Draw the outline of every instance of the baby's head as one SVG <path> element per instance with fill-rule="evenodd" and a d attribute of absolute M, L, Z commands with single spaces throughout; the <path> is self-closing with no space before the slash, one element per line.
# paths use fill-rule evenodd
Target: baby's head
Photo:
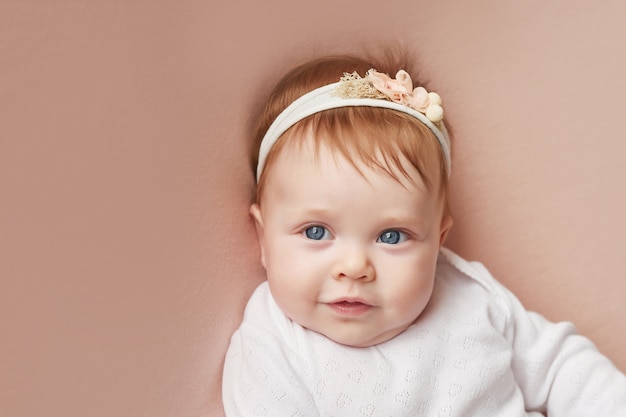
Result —
<path fill-rule="evenodd" d="M 367 81 L 358 76 L 345 77 L 340 90 L 324 86 L 337 82 L 344 73 L 364 74 L 375 65 L 354 58 L 329 58 L 311 62 L 295 69 L 278 84 L 265 109 L 259 129 L 262 140 L 259 158 L 257 200 L 250 209 L 257 226 L 263 262 L 273 298 L 290 319 L 339 343 L 357 347 L 371 346 L 392 339 L 410 326 L 424 310 L 432 294 L 437 255 L 452 222 L 447 206 L 447 182 L 449 171 L 449 143 L 440 115 L 438 96 L 409 88 L 408 97 L 393 97 L 399 104 L 384 99 L 371 87 L 372 83 L 395 83 L 381 74 L 371 71 Z M 405 85 L 411 82 L 401 73 L 397 78 Z M 407 99 L 418 111 L 406 106 Z"/>

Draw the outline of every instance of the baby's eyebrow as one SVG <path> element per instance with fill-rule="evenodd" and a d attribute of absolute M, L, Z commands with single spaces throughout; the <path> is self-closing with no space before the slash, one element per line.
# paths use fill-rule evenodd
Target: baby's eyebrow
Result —
<path fill-rule="evenodd" d="M 413 215 L 393 215 L 389 216 L 385 216 L 380 218 L 381 223 L 389 223 L 391 224 L 398 223 L 402 224 L 407 223 L 412 223 L 410 224 L 416 223 L 417 219 L 418 219 L 417 216 Z"/>
<path fill-rule="evenodd" d="M 408 228 L 415 231 L 420 230 L 427 226 L 428 222 L 424 219 L 414 215 L 408 215 L 406 216 L 387 216 L 379 218 L 379 223 L 381 227 L 386 228 L 394 228 L 403 227 Z"/>
<path fill-rule="evenodd" d="M 327 207 L 312 207 L 301 210 L 303 211 L 301 212 L 309 216 L 318 217 L 327 217 L 333 215 L 336 211 L 331 208 Z"/>
<path fill-rule="evenodd" d="M 328 206 L 308 205 L 308 204 L 303 207 L 302 205 L 294 205 L 282 206 L 282 211 L 289 215 L 301 217 L 327 217 L 331 216 L 336 215 L 338 209 Z"/>

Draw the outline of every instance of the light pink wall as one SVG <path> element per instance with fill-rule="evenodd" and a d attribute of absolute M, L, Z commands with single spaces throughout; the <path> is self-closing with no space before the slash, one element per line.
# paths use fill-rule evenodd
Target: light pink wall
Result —
<path fill-rule="evenodd" d="M 253 181 L 248 166 L 250 124 L 255 110 L 273 82 L 291 65 L 315 54 L 359 51 L 378 41 L 400 41 L 417 54 L 423 74 L 445 99 L 447 114 L 456 131 L 452 199 L 456 223 L 449 245 L 466 257 L 482 260 L 532 308 L 554 319 L 570 319 L 625 371 L 626 219 L 626 130 L 623 113 L 626 88 L 625 27 L 626 4 L 615 2 L 550 1 L 504 2 L 495 0 L 390 2 L 318 0 L 314 2 L 274 1 L 41 1 L 7 0 L 0 2 L 0 402 L 0 415 L 20 417 L 49 416 L 222 416 L 219 388 L 222 356 L 249 292 L 262 278 L 247 207 Z"/>

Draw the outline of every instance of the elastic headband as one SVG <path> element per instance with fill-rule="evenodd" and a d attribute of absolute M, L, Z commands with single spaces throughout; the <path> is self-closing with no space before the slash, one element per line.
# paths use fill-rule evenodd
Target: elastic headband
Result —
<path fill-rule="evenodd" d="M 435 93 L 428 93 L 421 87 L 411 90 L 397 91 L 400 83 L 407 84 L 408 73 L 399 70 L 396 81 L 383 74 L 370 70 L 365 78 L 361 78 L 356 73 L 344 75 L 341 81 L 318 88 L 302 96 L 290 104 L 286 109 L 281 112 L 271 125 L 262 140 L 260 145 L 257 169 L 257 182 L 259 181 L 266 159 L 271 149 L 280 136 L 296 123 L 316 113 L 336 108 L 362 106 L 384 108 L 395 110 L 408 114 L 414 117 L 431 130 L 440 144 L 444 157 L 446 171 L 449 177 L 451 168 L 450 143 L 448 134 L 442 121 L 443 113 L 439 96 Z M 355 81 L 363 84 L 362 80 L 367 81 L 377 92 L 368 91 L 363 93 L 362 85 L 355 89 L 348 85 L 346 90 L 346 84 Z M 382 79 L 381 89 L 375 84 Z M 367 97 L 352 97 L 356 94 Z M 372 76 L 377 78 L 372 82 Z M 372 99 L 371 95 L 378 95 Z"/>

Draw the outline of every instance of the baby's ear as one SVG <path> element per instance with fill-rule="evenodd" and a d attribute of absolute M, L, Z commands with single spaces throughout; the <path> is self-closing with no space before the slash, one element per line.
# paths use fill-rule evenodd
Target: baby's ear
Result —
<path fill-rule="evenodd" d="M 264 238 L 264 228 L 262 215 L 261 210 L 259 205 L 255 203 L 251 205 L 250 210 L 250 214 L 254 220 L 261 256 L 261 262 L 264 268 L 266 267 L 265 261 Z"/>
<path fill-rule="evenodd" d="M 453 224 L 453 219 L 451 215 L 447 214 L 445 214 L 442 219 L 440 231 L 440 242 L 439 246 L 441 247 L 444 243 L 451 228 Z"/>

